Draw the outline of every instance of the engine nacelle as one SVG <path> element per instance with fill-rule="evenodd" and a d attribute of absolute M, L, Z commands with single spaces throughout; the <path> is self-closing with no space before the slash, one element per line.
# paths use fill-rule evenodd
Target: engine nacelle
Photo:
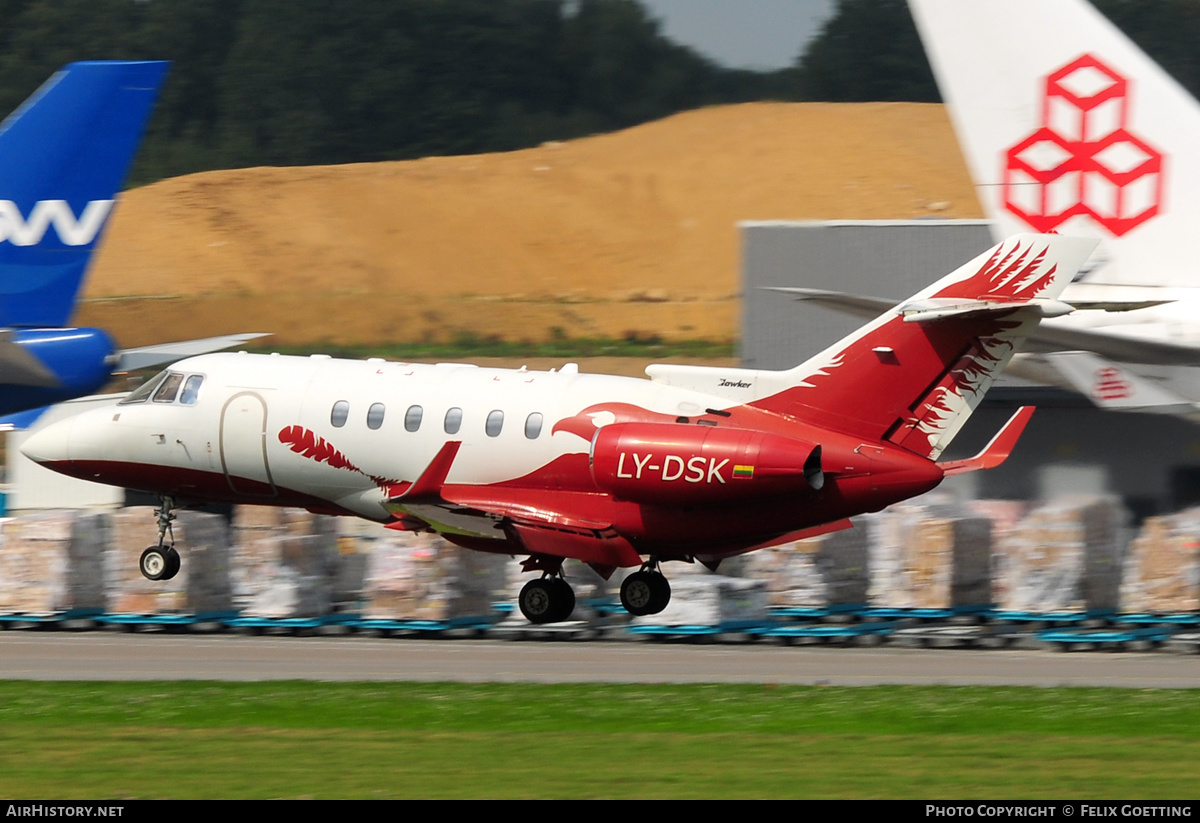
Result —
<path fill-rule="evenodd" d="M 595 485 L 621 499 L 648 503 L 675 504 L 731 501 L 754 497 L 769 497 L 820 490 L 824 483 L 820 446 L 769 433 L 742 429 L 679 424 L 647 423 L 619 423 L 601 427 L 593 438 L 590 454 L 591 473 Z"/>
<path fill-rule="evenodd" d="M 0 343 L 7 366 L 0 378 L 4 391 L 0 401 L 0 414 L 47 405 L 99 391 L 110 378 L 116 358 L 113 342 L 103 330 L 89 328 L 12 329 Z"/>

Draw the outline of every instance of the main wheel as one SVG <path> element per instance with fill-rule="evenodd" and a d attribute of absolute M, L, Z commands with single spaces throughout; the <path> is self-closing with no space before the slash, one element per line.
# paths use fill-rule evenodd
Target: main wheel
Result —
<path fill-rule="evenodd" d="M 562 577 L 549 578 L 557 590 L 557 596 L 559 601 L 555 616 L 551 622 L 558 622 L 567 620 L 572 614 L 576 604 L 576 599 L 572 588 Z"/>
<path fill-rule="evenodd" d="M 629 613 L 639 616 L 656 614 L 664 610 L 670 600 L 671 593 L 669 583 L 660 572 L 639 571 L 627 576 L 621 587 L 621 602 Z"/>
<path fill-rule="evenodd" d="M 651 573 L 652 583 L 654 590 L 651 606 L 652 610 L 649 614 L 656 614 L 661 612 L 666 608 L 670 601 L 671 597 L 671 588 L 668 580 L 662 573 Z"/>
<path fill-rule="evenodd" d="M 521 611 L 530 622 L 537 624 L 553 622 L 556 618 L 557 593 L 553 578 L 543 578 L 529 581 L 522 589 L 519 595 L 518 605 Z"/>
<path fill-rule="evenodd" d="M 165 548 L 167 567 L 160 580 L 169 580 L 175 577 L 181 569 L 181 559 L 179 554 L 173 546 Z"/>
<path fill-rule="evenodd" d="M 170 563 L 166 549 L 160 546 L 153 546 L 148 548 L 142 553 L 139 563 L 139 570 L 145 578 L 155 581 L 164 579 L 170 568 Z"/>

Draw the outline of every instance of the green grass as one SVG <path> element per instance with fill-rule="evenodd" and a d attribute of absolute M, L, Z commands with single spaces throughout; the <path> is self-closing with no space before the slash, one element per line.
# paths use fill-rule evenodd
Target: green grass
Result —
<path fill-rule="evenodd" d="M 1196 798 L 1200 755 L 1200 691 L 1147 690 L 896 687 L 851 688 L 760 686 L 228 683 L 0 683 L 0 796 L 45 798 L 146 798 L 369 797 L 504 798 L 876 797 L 887 798 Z"/>

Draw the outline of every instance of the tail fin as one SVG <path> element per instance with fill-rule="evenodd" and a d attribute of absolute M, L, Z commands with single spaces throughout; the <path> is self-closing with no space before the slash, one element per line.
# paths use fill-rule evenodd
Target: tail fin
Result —
<path fill-rule="evenodd" d="M 169 64 L 164 62 L 81 62 L 68 65 L 54 75 L 0 125 L 0 326 L 64 326 L 68 321 L 91 254 L 97 246 L 116 196 L 124 181 Z"/>
<path fill-rule="evenodd" d="M 1094 248 L 1097 241 L 1051 235 L 1017 235 L 989 250 L 797 368 L 775 375 L 782 389 L 749 405 L 873 440 L 888 440 L 915 453 L 935 460 L 955 436 L 1024 339 L 1034 330 L 1042 317 L 1062 314 L 1071 308 L 1056 300 Z"/>
<path fill-rule="evenodd" d="M 1196 286 L 1192 238 L 1200 210 L 1200 104 L 1085 0 L 908 0 L 987 216 L 997 222 L 997 238 L 1023 231 L 1055 231 L 1104 240 L 1088 282 L 1154 285 Z"/>

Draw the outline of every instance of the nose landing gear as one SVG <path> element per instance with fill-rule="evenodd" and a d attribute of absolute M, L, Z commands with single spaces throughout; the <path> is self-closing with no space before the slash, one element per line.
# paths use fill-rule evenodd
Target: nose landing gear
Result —
<path fill-rule="evenodd" d="M 181 558 L 174 546 L 172 523 L 176 516 L 171 511 L 178 506 L 171 496 L 160 496 L 160 505 L 157 511 L 159 538 L 158 545 L 147 548 L 142 554 L 139 561 L 139 569 L 142 575 L 151 581 L 170 580 L 177 575 L 181 567 Z M 166 542 L 170 534 L 170 543 Z"/>

